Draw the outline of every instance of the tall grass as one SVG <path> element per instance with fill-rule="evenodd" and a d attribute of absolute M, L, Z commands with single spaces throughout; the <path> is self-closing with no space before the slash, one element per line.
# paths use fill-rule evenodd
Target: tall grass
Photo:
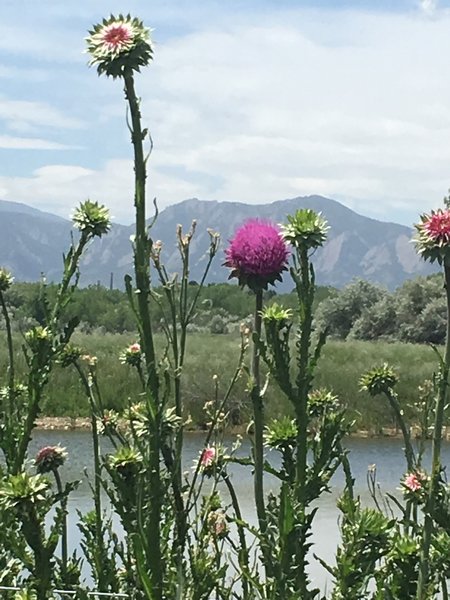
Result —
<path fill-rule="evenodd" d="M 436 366 L 436 356 L 429 346 L 398 343 L 347 341 L 329 341 L 325 347 L 317 372 L 316 381 L 317 387 L 327 387 L 337 394 L 349 410 L 349 416 L 356 420 L 355 427 L 378 432 L 381 427 L 394 426 L 385 398 L 371 398 L 368 394 L 359 391 L 359 379 L 362 373 L 376 364 L 389 363 L 400 375 L 399 396 L 407 414 L 414 415 L 413 410 L 410 406 L 417 399 L 417 388 L 426 379 L 431 377 Z M 239 349 L 238 335 L 213 335 L 206 333 L 194 333 L 190 336 L 184 376 L 183 390 L 186 406 L 195 426 L 203 426 L 205 418 L 203 408 L 205 402 L 212 399 L 214 390 L 213 375 L 218 375 L 220 389 L 224 394 L 235 367 Z M 87 352 L 98 357 L 98 374 L 105 406 L 119 411 L 126 407 L 127 398 L 133 403 L 138 400 L 140 386 L 135 373 L 131 368 L 119 362 L 119 352 L 135 340 L 127 334 L 85 334 L 77 333 L 72 340 Z M 76 373 L 70 369 L 57 368 L 52 376 L 43 407 L 45 416 L 58 416 L 81 417 L 89 415 L 89 408 Z M 245 422 L 249 419 L 250 408 L 247 404 L 246 379 L 243 375 L 232 393 L 228 407 L 231 411 L 234 422 Z M 268 418 L 277 417 L 289 412 L 289 406 L 283 395 L 277 388 L 275 383 L 269 383 L 266 396 Z M 3 332 L 0 336 L 0 373 L 6 373 L 7 353 Z M 164 337 L 156 335 L 156 343 L 159 348 L 164 349 Z M 24 363 L 18 355 L 18 369 L 19 375 Z M 19 343 L 16 347 L 19 356 L 21 348 Z"/>

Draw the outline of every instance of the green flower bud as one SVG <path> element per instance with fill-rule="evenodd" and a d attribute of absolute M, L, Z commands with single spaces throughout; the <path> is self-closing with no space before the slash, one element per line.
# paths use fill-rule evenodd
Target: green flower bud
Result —
<path fill-rule="evenodd" d="M 6 269 L 4 268 L 0 268 L 0 292 L 4 292 L 8 290 L 11 286 L 13 282 L 13 278 L 11 273 Z"/>
<path fill-rule="evenodd" d="M 84 202 L 76 209 L 72 218 L 75 227 L 87 235 L 93 237 L 100 237 L 108 232 L 111 226 L 109 211 L 104 205 L 101 205 L 88 199 Z"/>
<path fill-rule="evenodd" d="M 78 347 L 68 343 L 60 355 L 58 363 L 64 368 L 73 365 L 77 360 L 81 358 L 82 354 L 82 349 Z"/>
<path fill-rule="evenodd" d="M 340 405 L 339 398 L 327 389 L 323 388 L 311 391 L 308 397 L 308 411 L 311 418 L 318 418 L 322 416 L 326 413 L 337 411 Z"/>
<path fill-rule="evenodd" d="M 2 485 L 0 489 L 0 504 L 4 504 L 8 507 L 13 507 L 20 510 L 24 506 L 32 504 L 38 504 L 46 500 L 46 494 L 49 488 L 49 481 L 40 475 L 32 476 L 25 472 L 15 475 L 11 475 Z"/>
<path fill-rule="evenodd" d="M 116 471 L 120 475 L 125 478 L 137 476 L 141 469 L 142 465 L 142 456 L 138 451 L 130 447 L 122 446 L 117 451 L 115 454 L 108 457 L 108 464 L 111 469 Z"/>
<path fill-rule="evenodd" d="M 369 371 L 362 376 L 360 381 L 361 391 L 367 391 L 372 396 L 392 391 L 398 381 L 398 377 L 391 367 L 385 364 L 383 366 L 375 368 Z"/>
<path fill-rule="evenodd" d="M 323 245 L 326 239 L 329 228 L 326 220 L 322 217 L 321 213 L 317 213 L 311 209 L 300 209 L 293 215 L 287 215 L 288 224 L 281 225 L 282 235 L 285 241 L 296 247 L 306 247 L 306 249 L 314 249 Z"/>
<path fill-rule="evenodd" d="M 264 440 L 265 438 L 265 444 L 270 447 L 281 451 L 287 448 L 293 449 L 296 445 L 297 431 L 295 420 L 288 417 L 284 417 L 280 419 L 274 419 L 265 429 Z"/>
<path fill-rule="evenodd" d="M 261 314 L 263 321 L 268 322 L 273 321 L 280 322 L 284 322 L 289 320 L 292 316 L 292 309 L 285 309 L 283 306 L 276 303 L 273 304 L 264 308 Z"/>

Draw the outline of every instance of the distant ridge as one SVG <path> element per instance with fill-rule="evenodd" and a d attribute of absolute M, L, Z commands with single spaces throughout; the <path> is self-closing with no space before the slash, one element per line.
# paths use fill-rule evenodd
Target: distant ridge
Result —
<path fill-rule="evenodd" d="M 192 244 L 191 269 L 190 278 L 195 281 L 200 278 L 209 244 L 208 227 L 219 231 L 222 239 L 222 247 L 211 268 L 209 282 L 220 282 L 227 280 L 228 272 L 222 265 L 224 248 L 238 226 L 248 218 L 269 219 L 277 223 L 285 221 L 286 215 L 303 207 L 322 212 L 329 222 L 330 228 L 327 244 L 314 255 L 317 283 L 324 285 L 343 286 L 355 278 L 363 278 L 393 289 L 406 279 L 428 274 L 436 270 L 419 259 L 411 242 L 412 230 L 404 225 L 380 221 L 363 216 L 334 200 L 316 195 L 276 201 L 270 204 L 252 205 L 236 202 L 191 199 L 169 206 L 161 212 L 152 232 L 153 238 L 162 240 L 164 259 L 169 271 L 178 271 L 179 265 L 175 237 L 176 226 L 180 222 L 187 231 L 193 219 L 197 220 L 196 234 Z M 17 280 L 36 281 L 44 271 L 48 280 L 56 280 L 61 274 L 62 253 L 68 248 L 72 226 L 70 221 L 49 213 L 40 211 L 23 204 L 0 200 L 0 264 L 11 269 Z M 129 239 L 134 227 L 114 224 L 109 234 L 100 240 L 96 240 L 88 250 L 81 269 L 81 284 L 86 285 L 99 282 L 109 286 L 110 273 L 114 274 L 115 285 L 121 288 L 124 274 L 132 272 L 132 251 Z M 278 289 L 291 289 L 291 282 L 287 282 Z"/>
<path fill-rule="evenodd" d="M 45 216 L 53 220 L 62 221 L 66 221 L 63 218 L 48 212 L 42 211 L 38 209 L 34 208 L 22 203 L 14 202 L 10 201 L 0 200 L 0 212 L 4 212 L 24 214 Z"/>

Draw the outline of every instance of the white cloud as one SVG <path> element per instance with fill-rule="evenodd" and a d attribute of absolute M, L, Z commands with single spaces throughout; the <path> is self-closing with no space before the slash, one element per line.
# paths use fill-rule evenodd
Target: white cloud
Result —
<path fill-rule="evenodd" d="M 47 103 L 31 101 L 6 99 L 0 97 L 0 120 L 3 120 L 14 128 L 30 126 L 34 126 L 45 127 L 53 129 L 78 129 L 84 126 L 81 120 L 66 116 L 63 112 Z"/>
<path fill-rule="evenodd" d="M 133 211 L 133 166 L 131 160 L 111 160 L 99 171 L 68 165 L 51 165 L 35 170 L 31 177 L 0 177 L 0 198 L 4 200 L 18 201 L 42 210 L 47 210 L 66 218 L 70 216 L 74 207 L 87 198 L 98 201 L 108 206 L 117 222 L 130 222 Z M 150 169 L 151 186 L 149 190 L 148 204 L 151 211 L 153 197 L 178 199 L 193 196 L 195 191 L 194 187 L 181 180 L 166 176 Z M 159 202 L 160 209 L 165 207 L 164 202 Z"/>
<path fill-rule="evenodd" d="M 423 0 L 417 13 L 285 10 L 272 8 L 261 13 L 218 14 L 214 20 L 203 19 L 195 31 L 159 42 L 153 65 L 136 79 L 145 125 L 149 124 L 155 143 L 148 183 L 149 198 L 158 196 L 161 206 L 192 196 L 257 203 L 317 192 L 339 199 L 361 212 L 411 221 L 416 213 L 438 203 L 450 184 L 450 81 L 447 76 L 450 51 L 450 14 L 430 0 Z M 95 170 L 71 166 L 51 166 L 19 178 L 1 177 L 2 198 L 37 204 L 66 216 L 74 204 L 88 196 L 111 205 L 118 220 L 130 220 L 132 213 L 132 164 L 122 156 L 131 156 L 131 148 L 125 145 L 121 156 L 114 155 L 106 142 L 94 147 L 94 135 L 100 138 L 100 126 L 110 137 L 118 133 L 112 123 L 122 126 L 123 140 L 128 135 L 122 123 L 124 108 L 120 111 L 120 84 L 97 82 L 86 72 L 86 87 L 73 85 L 73 105 L 84 107 L 93 124 L 86 137 L 86 146 L 92 143 L 91 152 L 105 159 L 105 165 Z M 12 129 L 26 133 L 35 127 L 74 130 L 83 125 L 49 103 L 35 102 L 22 103 L 0 98 L 0 115 Z M 32 39 L 40 52 L 46 53 L 44 41 Z"/>
<path fill-rule="evenodd" d="M 156 115 L 153 128 L 156 164 L 180 165 L 194 173 L 216 174 L 222 182 L 213 191 L 199 184 L 198 196 L 258 202 L 311 193 L 321 193 L 340 198 L 353 198 L 353 206 L 362 212 L 383 213 L 390 218 L 393 205 L 413 213 L 439 201 L 450 183 L 450 85 L 447 75 L 447 57 L 450 53 L 450 17 L 446 13 L 432 21 L 404 15 L 351 12 L 320 17 L 329 29 L 341 30 L 339 44 L 324 44 L 316 28 L 316 15 L 299 13 L 284 24 L 241 26 L 193 34 L 161 48 L 151 72 L 139 84 L 144 99 L 143 114 Z"/>
<path fill-rule="evenodd" d="M 0 148 L 4 149 L 19 150 L 66 150 L 73 149 L 74 146 L 65 145 L 60 143 L 54 142 L 48 140 L 37 138 L 16 137 L 5 135 L 0 135 Z"/>
<path fill-rule="evenodd" d="M 437 0 L 420 0 L 420 6 L 423 12 L 428 15 L 433 15 L 437 8 Z"/>

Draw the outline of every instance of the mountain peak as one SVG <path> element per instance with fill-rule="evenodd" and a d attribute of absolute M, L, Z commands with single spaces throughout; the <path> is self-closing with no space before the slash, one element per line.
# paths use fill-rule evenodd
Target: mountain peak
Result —
<path fill-rule="evenodd" d="M 336 201 L 319 195 L 311 195 L 276 201 L 269 204 L 252 204 L 191 198 L 163 209 L 152 229 L 152 237 L 163 241 L 163 255 L 168 271 L 175 272 L 180 269 L 175 233 L 178 222 L 188 228 L 193 219 L 197 220 L 196 233 L 191 245 L 190 276 L 192 280 L 200 279 L 209 245 L 208 227 L 220 231 L 223 246 L 210 269 L 208 282 L 226 281 L 229 273 L 222 266 L 223 247 L 244 220 L 257 217 L 279 223 L 300 208 L 310 208 L 323 213 L 330 226 L 327 244 L 313 255 L 318 284 L 341 287 L 356 277 L 382 284 L 391 289 L 401 284 L 405 279 L 435 271 L 432 267 L 418 258 L 410 241 L 412 230 L 404 225 L 388 223 L 365 217 Z M 20 203 L 0 201 L 0 265 L 10 268 L 18 280 L 38 280 L 43 271 L 49 280 L 56 280 L 60 276 L 62 268 L 62 254 L 70 242 L 71 222 Z M 108 285 L 112 272 L 117 286 L 121 286 L 125 273 L 132 273 L 132 251 L 129 239 L 130 228 L 114 223 L 111 233 L 90 246 L 81 268 L 81 283 L 85 285 L 99 282 Z M 293 286 L 286 283 L 278 289 L 288 289 Z"/>

